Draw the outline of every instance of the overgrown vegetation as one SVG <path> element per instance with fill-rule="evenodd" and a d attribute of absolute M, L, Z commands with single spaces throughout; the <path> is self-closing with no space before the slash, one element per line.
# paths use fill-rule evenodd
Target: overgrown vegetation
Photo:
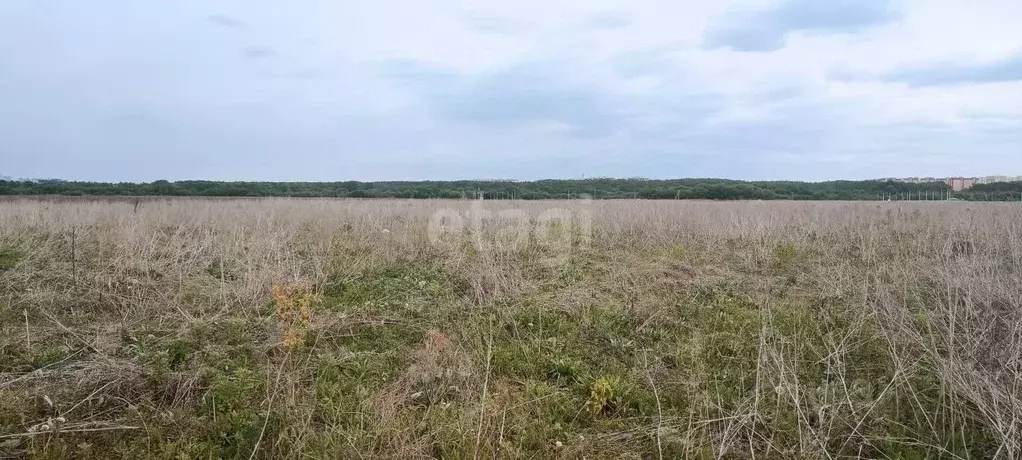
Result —
<path fill-rule="evenodd" d="M 1006 203 L 754 203 L 523 201 L 266 200 L 205 200 L 52 202 L 21 200 L 0 205 L 0 457 L 67 458 L 858 458 L 1017 458 L 1022 455 L 1022 284 L 1022 208 Z M 439 212 L 464 215 L 488 210 L 478 227 L 467 225 L 438 242 L 429 227 Z M 508 224 L 495 217 L 514 208 L 527 217 L 528 236 L 515 244 L 499 244 Z M 548 224 L 569 243 L 559 246 L 542 239 L 543 215 L 555 208 L 570 217 Z"/>

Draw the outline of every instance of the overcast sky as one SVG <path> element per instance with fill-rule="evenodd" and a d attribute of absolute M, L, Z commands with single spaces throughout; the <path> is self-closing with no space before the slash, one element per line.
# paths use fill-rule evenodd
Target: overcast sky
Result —
<path fill-rule="evenodd" d="M 228 1 L 190 0 L 1 0 L 0 5 L 0 175 L 112 181 L 203 179 L 244 180 L 340 180 L 622 177 L 711 177 L 815 180 L 896 176 L 1022 174 L 1022 2 L 1015 0 L 640 0 Z"/>

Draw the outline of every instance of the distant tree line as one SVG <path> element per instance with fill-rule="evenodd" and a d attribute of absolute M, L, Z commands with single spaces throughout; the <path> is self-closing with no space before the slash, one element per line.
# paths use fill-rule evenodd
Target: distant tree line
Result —
<path fill-rule="evenodd" d="M 1022 201 L 1022 182 L 999 182 L 988 184 L 979 184 L 967 190 L 955 193 L 955 197 L 959 199 L 971 201 Z"/>
<path fill-rule="evenodd" d="M 943 182 L 923 183 L 909 183 L 890 181 L 841 181 L 819 182 L 771 181 L 744 181 L 717 179 L 680 179 L 666 180 L 594 178 L 581 180 L 544 180 L 525 182 L 497 181 L 313 182 L 283 182 L 157 181 L 149 183 L 111 183 L 50 180 L 40 181 L 0 181 L 0 195 L 178 196 L 231 197 L 338 197 L 361 198 L 438 198 L 533 199 L 567 199 L 588 196 L 594 199 L 621 199 L 626 198 L 659 199 L 763 200 L 789 199 L 794 200 L 910 200 L 939 199 L 949 196 L 960 200 L 1019 201 L 1022 197 L 1022 182 L 1001 183 L 978 185 L 968 191 L 952 192 Z"/>

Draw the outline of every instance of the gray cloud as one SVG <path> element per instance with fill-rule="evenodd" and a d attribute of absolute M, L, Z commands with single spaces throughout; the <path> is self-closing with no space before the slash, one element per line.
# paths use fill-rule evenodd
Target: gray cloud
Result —
<path fill-rule="evenodd" d="M 632 78 L 661 73 L 670 68 L 672 63 L 670 59 L 672 54 L 683 49 L 677 44 L 667 44 L 658 46 L 631 50 L 619 53 L 611 59 L 611 63 L 616 72 L 623 77 Z"/>
<path fill-rule="evenodd" d="M 207 18 L 211 24 L 228 28 L 241 29 L 247 29 L 248 25 L 244 22 L 231 16 L 220 14 L 215 14 L 207 16 Z"/>
<path fill-rule="evenodd" d="M 389 60 L 367 64 L 374 68 L 383 77 L 402 84 L 411 89 L 421 92 L 428 92 L 432 88 L 443 89 L 451 84 L 456 80 L 463 78 L 461 74 L 442 66 L 413 60 Z"/>
<path fill-rule="evenodd" d="M 819 164 L 809 159 L 827 150 L 828 139 L 842 120 L 825 105 L 799 103 L 809 96 L 803 88 L 794 86 L 766 87 L 740 101 L 719 94 L 679 91 L 677 85 L 686 79 L 685 71 L 658 65 L 675 48 L 666 46 L 633 51 L 622 55 L 628 74 L 638 68 L 646 75 L 658 75 L 669 82 L 664 88 L 642 95 L 623 96 L 589 81 L 586 70 L 572 62 L 529 62 L 487 73 L 462 73 L 429 64 L 410 62 L 385 62 L 379 64 L 381 71 L 401 87 L 421 97 L 427 111 L 439 120 L 514 131 L 529 139 L 549 139 L 544 133 L 524 134 L 523 127 L 553 122 L 567 127 L 559 134 L 571 139 L 574 145 L 556 155 L 567 159 L 585 151 L 579 162 L 585 163 L 584 158 L 600 158 L 599 164 L 584 164 L 588 173 L 613 175 L 614 168 L 630 169 L 641 168 L 644 176 L 684 175 L 693 168 L 751 176 L 782 173 L 781 169 L 765 169 L 762 163 L 779 156 L 792 160 L 799 157 L 807 169 Z M 737 102 L 772 108 L 770 117 L 745 121 L 711 121 Z M 614 158 L 626 151 L 628 159 Z"/>
<path fill-rule="evenodd" d="M 381 72 L 423 97 L 431 109 L 444 116 L 462 122 L 495 124 L 512 123 L 560 123 L 567 127 L 572 134 L 585 137 L 607 135 L 618 129 L 621 122 L 620 106 L 597 88 L 573 79 L 564 62 L 543 62 L 521 63 L 495 71 L 476 74 L 460 73 L 422 63 L 408 62 L 385 62 L 380 64 Z"/>
<path fill-rule="evenodd" d="M 525 32 L 532 29 L 532 25 L 523 21 L 497 17 L 473 12 L 463 14 L 461 18 L 462 22 L 470 29 L 476 32 L 482 33 L 511 35 Z"/>
<path fill-rule="evenodd" d="M 632 17 L 624 11 L 617 10 L 615 11 L 602 11 L 591 16 L 586 22 L 588 28 L 599 30 L 619 29 L 629 26 L 633 21 Z"/>
<path fill-rule="evenodd" d="M 929 65 L 890 73 L 884 76 L 885 81 L 906 83 L 911 86 L 920 87 L 952 85 L 1022 81 L 1022 54 L 1010 58 L 993 62 L 974 64 L 946 63 Z"/>
<path fill-rule="evenodd" d="M 703 44 L 706 49 L 731 48 L 738 51 L 757 52 L 768 52 L 782 48 L 787 35 L 792 32 L 839 33 L 850 33 L 895 20 L 900 16 L 888 0 L 786 0 L 777 7 L 749 14 L 735 14 L 727 16 L 724 22 L 706 31 Z"/>
<path fill-rule="evenodd" d="M 258 46 L 249 46 L 242 49 L 241 54 L 245 57 L 251 59 L 262 59 L 272 57 L 275 53 L 272 49 L 264 47 Z"/>

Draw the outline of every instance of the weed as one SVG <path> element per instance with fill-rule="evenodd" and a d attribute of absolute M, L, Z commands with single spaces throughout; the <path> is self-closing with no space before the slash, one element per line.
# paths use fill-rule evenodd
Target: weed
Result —
<path fill-rule="evenodd" d="M 205 270 L 207 274 L 216 279 L 223 281 L 234 281 L 238 279 L 237 275 L 230 266 L 220 259 L 216 259 L 207 266 Z"/>
<path fill-rule="evenodd" d="M 590 386 L 590 396 L 585 405 L 593 415 L 603 415 L 612 413 L 621 408 L 624 398 L 628 395 L 629 389 L 625 385 L 621 379 L 615 376 L 606 376 L 596 379 Z"/>
<path fill-rule="evenodd" d="M 790 243 L 783 243 L 777 245 L 774 251 L 777 266 L 783 269 L 789 269 L 794 267 L 799 257 L 798 247 Z"/>
<path fill-rule="evenodd" d="M 569 358 L 562 358 L 552 360 L 548 374 L 550 378 L 560 384 L 572 384 L 580 382 L 584 376 L 584 366 L 580 361 Z"/>
<path fill-rule="evenodd" d="M 681 261 L 686 259 L 689 253 L 689 249 L 686 245 L 682 244 L 672 246 L 670 252 L 673 259 Z"/>
<path fill-rule="evenodd" d="M 0 248 L 0 271 L 9 270 L 14 268 L 22 258 L 21 253 L 11 248 Z"/>
<path fill-rule="evenodd" d="M 990 204 L 965 212 L 953 205 L 907 207 L 900 212 L 852 203 L 603 202 L 583 209 L 575 202 L 514 202 L 298 200 L 156 200 L 141 208 L 118 202 L 50 203 L 42 221 L 38 201 L 0 202 L 0 213 L 8 218 L 0 234 L 0 368 L 0 434 L 0 457 L 61 458 L 705 458 L 1022 458 L 1019 390 L 1022 312 L 1016 279 L 1022 268 L 1017 230 L 1022 208 Z M 453 235 L 453 244 L 432 245 L 426 230 L 433 212 L 466 206 L 517 207 L 533 218 L 553 207 L 592 213 L 591 235 L 556 219 L 514 251 L 476 249 L 470 235 Z M 70 223 L 89 229 L 76 243 L 74 263 L 69 262 L 66 229 Z M 41 433 L 29 429 L 58 422 L 62 428 Z M 484 237 L 505 235 L 491 226 Z"/>
<path fill-rule="evenodd" d="M 311 287 L 303 285 L 275 285 L 273 289 L 273 296 L 277 312 L 279 325 L 283 335 L 283 346 L 287 349 L 293 349 L 297 348 L 305 343 L 313 313 L 313 305 L 319 302 L 319 296 L 312 293 Z"/>

